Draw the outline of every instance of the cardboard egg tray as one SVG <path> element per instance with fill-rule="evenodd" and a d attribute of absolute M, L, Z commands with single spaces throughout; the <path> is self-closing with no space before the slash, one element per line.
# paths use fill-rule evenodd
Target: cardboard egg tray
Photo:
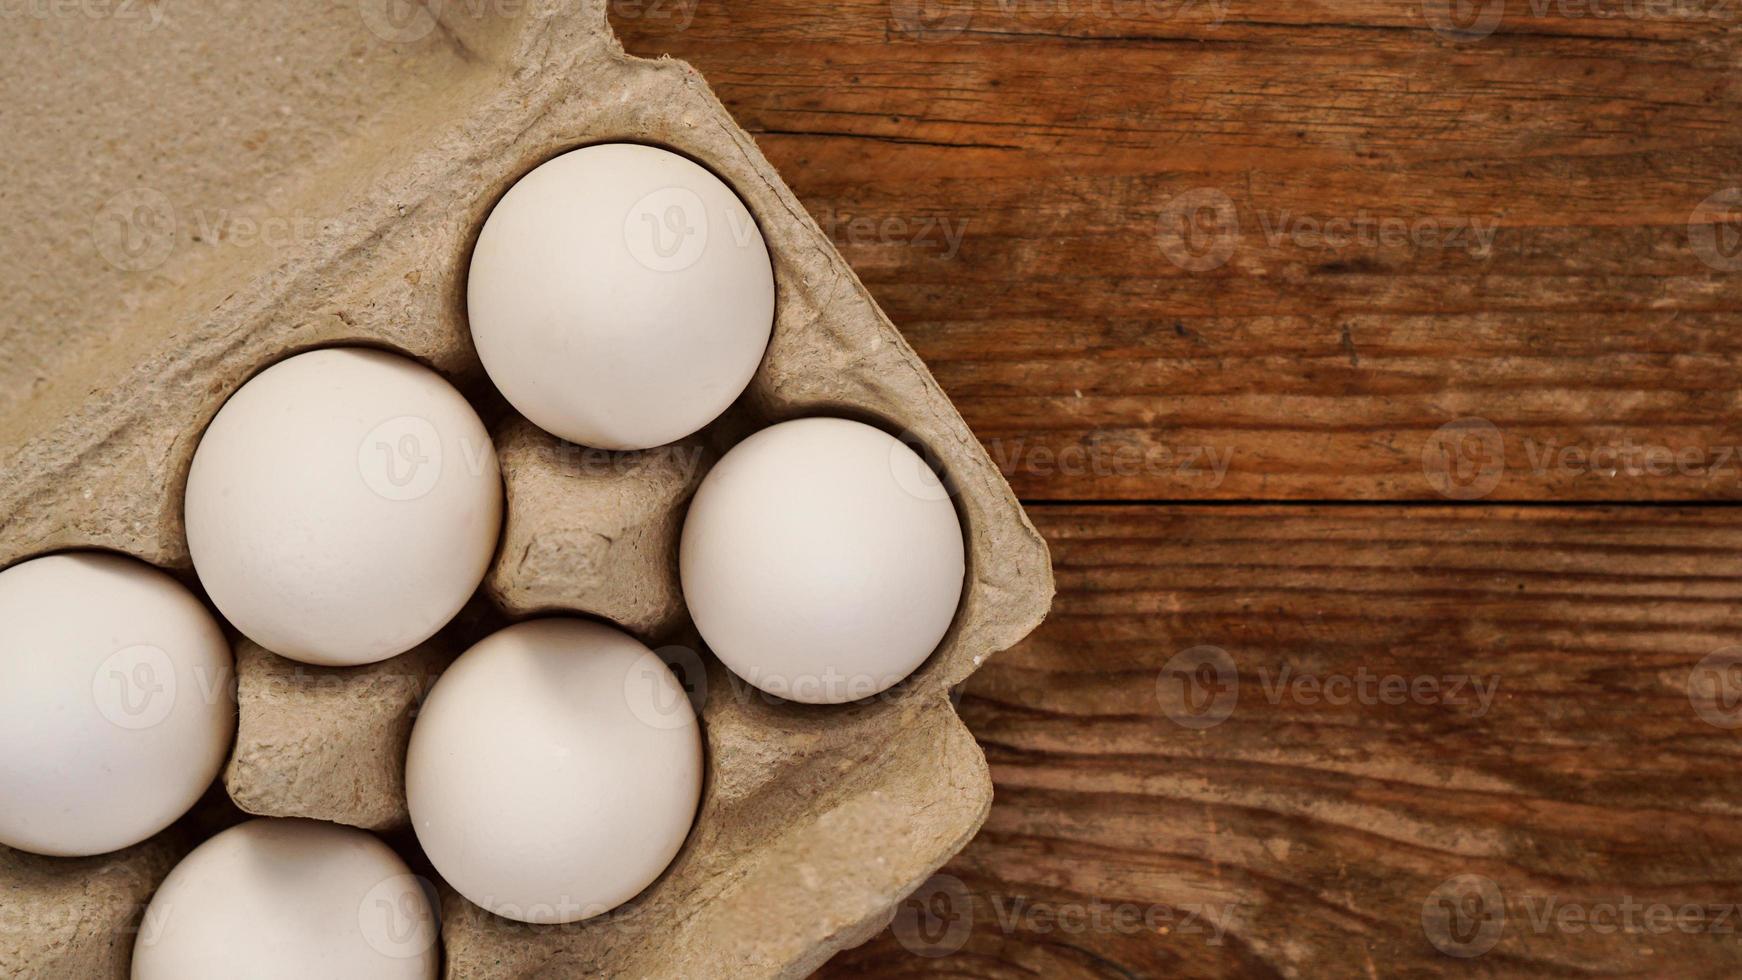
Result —
<path fill-rule="evenodd" d="M 443 668 L 473 640 L 518 617 L 569 610 L 617 622 L 663 652 L 701 704 L 708 756 L 703 804 L 688 842 L 666 874 L 626 907 L 572 926 L 527 926 L 475 909 L 438 881 L 447 977 L 799 977 L 883 928 L 896 905 L 975 834 L 992 799 L 986 761 L 950 703 L 951 688 L 1040 623 L 1053 593 L 1048 553 L 996 468 L 929 374 L 810 217 L 691 67 L 625 56 L 610 31 L 602 4 L 531 0 L 501 4 L 434 4 L 381 30 L 429 34 L 400 56 L 440 58 L 456 67 L 436 84 L 404 84 L 348 141 L 273 183 L 274 208 L 315 218 L 297 241 L 269 250 L 217 250 L 168 267 L 111 343 L 95 346 L 0 413 L 0 565 L 74 547 L 112 549 L 172 570 L 193 584 L 181 515 L 182 490 L 198 436 L 229 394 L 266 365 L 309 348 L 360 343 L 401 352 L 439 369 L 469 395 L 492 427 L 508 493 L 504 537 L 480 594 L 453 625 L 414 651 L 375 666 L 334 670 L 290 663 L 237 636 L 239 731 L 221 788 L 246 813 L 323 819 L 374 830 L 410 849 L 401 767 L 415 708 Z M 518 177 L 566 149 L 606 141 L 648 142 L 690 155 L 723 176 L 757 216 L 774 261 L 778 298 L 772 344 L 746 395 L 719 421 L 688 442 L 644 453 L 604 453 L 564 444 L 513 415 L 489 387 L 468 338 L 463 294 L 470 245 L 491 207 Z M 708 657 L 686 621 L 676 576 L 675 546 L 685 504 L 711 461 L 743 435 L 769 423 L 813 414 L 868 420 L 924 450 L 952 488 L 968 541 L 968 582 L 957 619 L 939 649 L 913 677 L 882 697 L 839 707 L 794 705 L 755 692 Z M 156 884 L 208 828 L 198 813 L 156 838 L 115 855 L 60 861 L 0 849 L 0 976 L 125 976 L 138 917 Z M 176 97 L 171 72 L 122 97 L 142 103 Z M 157 167 L 153 192 L 172 202 L 182 193 L 174 158 Z M 249 30 L 249 12 L 202 30 Z"/>

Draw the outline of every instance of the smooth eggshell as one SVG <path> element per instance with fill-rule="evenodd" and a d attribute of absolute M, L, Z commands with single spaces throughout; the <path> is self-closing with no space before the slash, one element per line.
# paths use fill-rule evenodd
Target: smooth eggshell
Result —
<path fill-rule="evenodd" d="M 132 980 L 430 980 L 438 975 L 437 922 L 424 885 L 392 850 L 367 832 L 314 821 L 258 818 L 223 831 L 188 854 L 167 877 L 145 911 L 134 946 Z"/>
<path fill-rule="evenodd" d="M 517 624 L 487 637 L 461 656 L 436 683 L 415 724 L 407 756 L 406 787 L 412 823 L 424 851 L 441 876 L 470 902 L 505 918 L 537 923 L 572 923 L 607 911 L 635 896 L 658 877 L 682 846 L 696 814 L 702 782 L 703 753 L 699 724 L 684 691 L 662 660 L 635 639 L 614 628 L 579 619 L 549 618 Z"/>
<path fill-rule="evenodd" d="M 0 573 L 0 844 L 49 856 L 82 856 L 110 852 L 146 840 L 185 813 L 211 784 L 223 762 L 236 727 L 232 654 L 217 621 L 185 587 L 163 572 L 133 559 L 105 553 L 68 553 L 26 561 Z"/>
<path fill-rule="evenodd" d="M 952 623 L 964 587 L 965 553 L 961 525 L 947 491 L 920 456 L 899 440 L 874 427 L 844 419 L 810 418 L 779 424 L 755 433 L 729 451 L 705 478 L 688 510 L 680 544 L 680 575 L 686 604 L 707 645 L 734 673 L 765 692 L 805 703 L 841 703 L 878 694 L 902 680 L 928 658 Z"/>
<path fill-rule="evenodd" d="M 195 569 L 214 604 L 234 626 L 262 646 L 285 657 L 316 665 L 353 666 L 390 658 L 426 640 L 455 615 L 477 588 L 493 555 L 502 519 L 503 491 L 495 452 L 482 422 L 466 400 L 439 375 L 409 359 L 376 350 L 345 348 L 312 351 L 275 364 L 242 386 L 216 415 L 195 451 L 184 507 L 189 545 Z"/>
<path fill-rule="evenodd" d="M 772 331 L 775 292 L 771 261 L 759 229 L 739 197 L 714 174 L 683 156 L 656 147 L 622 143 L 587 146 L 547 161 L 516 182 L 489 215 L 476 244 L 469 269 L 468 310 L 473 341 L 489 376 L 515 408 L 539 427 L 569 441 L 605 449 L 643 449 L 672 442 L 705 427 L 743 392 L 761 361 Z"/>

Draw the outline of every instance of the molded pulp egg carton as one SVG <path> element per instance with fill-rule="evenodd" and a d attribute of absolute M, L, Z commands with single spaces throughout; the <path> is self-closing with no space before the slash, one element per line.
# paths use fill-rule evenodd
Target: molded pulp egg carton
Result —
<path fill-rule="evenodd" d="M 882 928 L 898 902 L 968 841 L 984 819 L 992 795 L 986 762 L 949 700 L 952 686 L 1038 625 L 1053 594 L 1047 550 L 973 434 L 810 217 L 693 70 L 678 61 L 630 59 L 618 47 L 600 2 L 435 3 L 407 18 L 379 20 L 387 2 L 363 0 L 320 16 L 374 18 L 378 37 L 403 32 L 404 83 L 386 93 L 331 91 L 332 100 L 355 100 L 360 124 L 348 139 L 270 182 L 273 213 L 313 216 L 296 239 L 269 249 L 184 249 L 159 270 L 110 342 L 91 346 L 0 412 L 0 565 L 65 548 L 102 548 L 128 553 L 193 580 L 181 516 L 182 491 L 197 438 L 228 395 L 264 366 L 307 348 L 359 343 L 403 352 L 441 370 L 469 395 L 491 425 L 508 490 L 504 540 L 479 596 L 450 628 L 411 653 L 366 668 L 324 669 L 290 663 L 237 636 L 239 732 L 222 788 L 247 813 L 331 820 L 382 832 L 420 866 L 406 816 L 400 766 L 416 706 L 442 669 L 471 641 L 511 620 L 564 609 L 613 620 L 663 651 L 702 702 L 708 759 L 703 803 L 690 839 L 666 875 L 628 906 L 588 923 L 534 928 L 484 914 L 438 882 L 448 977 L 617 976 L 653 977 L 800 976 Z M 735 188 L 758 218 L 774 259 L 778 296 L 772 345 L 745 397 L 699 437 L 660 451 L 608 454 L 563 444 L 512 414 L 482 376 L 463 317 L 469 247 L 494 201 L 536 164 L 581 144 L 633 140 L 668 147 L 705 162 Z M 933 658 L 890 695 L 842 707 L 791 705 L 751 691 L 703 653 L 684 616 L 674 563 L 682 510 L 709 462 L 748 432 L 776 421 L 819 413 L 868 420 L 926 450 L 953 489 L 968 541 L 968 587 L 955 624 Z M 197 813 L 157 838 L 117 854 L 63 861 L 0 850 L 0 976 L 125 976 L 139 914 L 159 880 L 209 828 Z M 241 44 L 227 32 L 258 31 L 272 12 L 224 1 L 138 56 L 142 63 Z M 151 164 L 149 191 L 119 187 L 128 208 L 179 208 L 224 180 L 171 153 Z M 145 111 L 201 85 L 199 71 L 140 69 L 138 88 L 114 94 Z M 11 43 L 21 75 L 52 39 L 28 23 Z M 93 167 L 129 146 L 126 132 L 64 167 Z M 27 149 L 55 145 L 51 126 L 22 138 Z M 66 237 L 103 248 L 98 227 Z"/>

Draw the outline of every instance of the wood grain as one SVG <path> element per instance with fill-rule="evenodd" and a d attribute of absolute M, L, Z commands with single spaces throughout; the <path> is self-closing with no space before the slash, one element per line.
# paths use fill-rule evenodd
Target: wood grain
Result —
<path fill-rule="evenodd" d="M 1494 35 L 1472 41 L 1435 31 L 1422 3 L 1388 0 L 1274 4 L 1237 0 L 858 0 L 820 5 L 795 1 L 616 0 L 614 22 L 631 52 L 681 56 L 699 68 L 831 235 L 1027 499 L 1713 500 L 1742 498 L 1736 383 L 1742 327 L 1742 191 L 1702 208 L 1711 195 L 1742 187 L 1742 13 L 1729 0 L 1682 0 L 1682 16 L 1597 17 L 1576 0 L 1510 0 Z M 1460 446 L 1440 429 L 1463 418 L 1486 420 L 1501 441 Z M 1468 470 L 1501 461 L 1491 486 L 1443 481 L 1447 453 Z M 1226 201 L 1234 217 L 1210 209 L 1187 229 L 1184 204 Z"/>
<path fill-rule="evenodd" d="M 1736 976 L 1742 973 L 1741 794 L 1742 511 L 1703 506 L 1558 506 L 1571 501 L 1689 503 L 1742 499 L 1737 383 L 1742 330 L 1742 9 L 1732 4 L 1477 0 L 1449 27 L 1443 0 L 1158 0 L 614 1 L 614 23 L 633 53 L 683 57 L 704 72 L 917 349 L 1026 501 L 1129 503 L 1035 508 L 1056 560 L 1061 594 L 1046 625 L 970 678 L 960 707 L 991 761 L 998 794 L 986 830 L 869 945 L 837 957 L 821 976 L 1104 977 Z"/>
<path fill-rule="evenodd" d="M 1742 829 L 1737 707 L 1709 696 L 1704 660 L 1742 637 L 1742 512 L 1728 509 L 1061 507 L 1038 512 L 1058 564 L 1059 600 L 1047 625 L 969 679 L 961 709 L 991 759 L 998 795 L 986 829 L 944 872 L 961 884 L 923 889 L 917 901 L 968 912 L 972 932 L 948 937 L 948 957 L 912 956 L 913 924 L 839 957 L 824 975 L 1019 977 L 1566 975 L 1726 977 L 1742 972 Z M 1505 912 L 1504 931 L 1486 954 L 1466 959 L 1441 954 L 1423 924 L 1423 909 L 1443 882 L 1463 874 L 1493 881 Z M 1224 651 L 1238 679 L 1206 699 L 1213 709 L 1194 716 L 1178 699 L 1180 653 L 1207 646 Z M 1696 933 L 1654 922 L 1687 905 L 1701 908 Z M 1637 931 L 1556 925 L 1562 915 L 1624 926 L 1630 900 Z"/>

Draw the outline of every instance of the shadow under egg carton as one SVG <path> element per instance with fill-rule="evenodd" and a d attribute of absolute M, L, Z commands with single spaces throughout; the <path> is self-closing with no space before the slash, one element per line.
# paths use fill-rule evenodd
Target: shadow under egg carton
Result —
<path fill-rule="evenodd" d="M 968 841 L 985 817 L 992 793 L 984 757 L 955 713 L 948 694 L 987 657 L 1016 643 L 1043 619 L 1053 592 L 1048 553 L 994 465 L 937 385 L 813 221 L 692 69 L 678 61 L 628 58 L 608 29 L 603 4 L 534 0 L 497 12 L 446 4 L 428 42 L 404 56 L 449 59 L 455 68 L 440 84 L 333 98 L 378 99 L 370 129 L 274 191 L 277 200 L 319 218 L 317 232 L 265 255 L 246 250 L 199 257 L 136 313 L 125 339 L 85 357 L 0 421 L 7 480 L 0 484 L 0 563 L 76 546 L 107 548 L 188 573 L 180 497 L 198 435 L 229 394 L 265 366 L 310 348 L 357 343 L 399 351 L 438 368 L 478 401 L 492 398 L 465 328 L 464 285 L 470 245 L 492 206 L 517 178 L 556 154 L 593 142 L 634 141 L 667 147 L 704 162 L 734 188 L 757 217 L 774 262 L 778 303 L 771 347 L 744 397 L 679 457 L 617 453 L 605 471 L 511 414 L 495 427 L 509 499 L 504 542 L 482 591 L 493 606 L 415 651 L 368 669 L 300 669 L 245 642 L 238 644 L 240 732 L 224 785 L 248 812 L 311 817 L 389 831 L 405 826 L 401 760 L 420 696 L 483 623 L 569 609 L 619 622 L 651 643 L 698 650 L 678 600 L 674 546 L 683 508 L 707 464 L 744 433 L 779 420 L 827 413 L 871 421 L 923 448 L 948 480 L 967 536 L 968 580 L 956 621 L 935 654 L 906 682 L 876 699 L 840 706 L 799 706 L 760 694 L 699 653 L 683 673 L 701 688 L 708 757 L 703 804 L 686 846 L 659 881 L 619 911 L 569 926 L 528 926 L 486 914 L 443 889 L 445 972 L 452 977 L 529 977 L 581 972 L 641 976 L 800 976 L 882 928 L 895 905 Z M 82 891 L 89 864 L 4 854 L 0 896 L 27 880 L 43 902 L 67 901 L 74 926 L 14 937 L 15 976 L 53 975 L 62 961 L 121 977 L 131 942 L 112 942 L 113 906 Z M 147 881 L 168 872 L 167 835 L 106 860 Z"/>

